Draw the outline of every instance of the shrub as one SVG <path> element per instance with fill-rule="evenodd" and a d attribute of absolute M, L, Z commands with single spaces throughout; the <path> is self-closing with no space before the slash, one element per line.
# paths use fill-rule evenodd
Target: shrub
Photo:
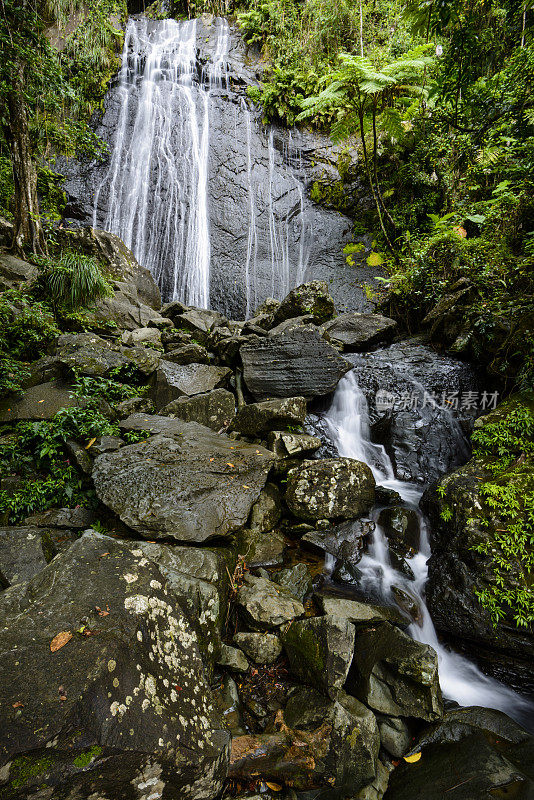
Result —
<path fill-rule="evenodd" d="M 63 309 L 68 311 L 83 308 L 94 304 L 98 299 L 112 295 L 112 289 L 108 281 L 103 274 L 100 267 L 94 258 L 76 252 L 64 251 L 55 264 L 46 259 L 41 265 L 41 272 L 36 281 L 35 290 L 43 296 L 53 307 Z"/>

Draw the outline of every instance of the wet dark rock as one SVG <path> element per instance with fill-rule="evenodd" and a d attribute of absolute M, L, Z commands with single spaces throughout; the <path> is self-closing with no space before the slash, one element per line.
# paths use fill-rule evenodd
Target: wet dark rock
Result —
<path fill-rule="evenodd" d="M 229 427 L 235 413 L 235 398 L 232 393 L 224 389 L 216 389 L 209 392 L 191 397 L 180 397 L 174 400 L 160 410 L 160 414 L 188 421 L 196 422 L 217 431 Z"/>
<path fill-rule="evenodd" d="M 335 312 L 334 302 L 328 291 L 327 283 L 317 280 L 297 286 L 284 298 L 274 313 L 273 320 L 274 327 L 287 319 L 309 315 L 319 324 L 331 319 Z"/>
<path fill-rule="evenodd" d="M 244 583 L 238 591 L 237 603 L 245 618 L 251 627 L 257 630 L 266 630 L 279 627 L 304 614 L 304 606 L 296 600 L 288 590 L 266 579 L 249 575 L 245 576 Z"/>
<path fill-rule="evenodd" d="M 411 620 L 421 626 L 423 623 L 423 611 L 420 599 L 414 594 L 407 590 L 405 586 L 402 588 L 393 584 L 391 587 L 391 591 L 400 609 L 406 613 Z M 410 581 L 415 577 L 408 576 Z"/>
<path fill-rule="evenodd" d="M 264 532 L 271 531 L 277 524 L 280 519 L 282 512 L 282 501 L 280 491 L 275 484 L 269 483 L 262 490 L 258 499 L 252 508 L 250 517 L 249 526 L 252 531 Z"/>
<path fill-rule="evenodd" d="M 481 397 L 479 377 L 473 367 L 454 359 L 436 353 L 416 340 L 407 340 L 376 351 L 369 355 L 346 354 L 353 364 L 357 380 L 368 401 L 373 441 L 383 444 L 392 461 L 398 478 L 421 484 L 428 484 L 438 479 L 446 472 L 465 462 L 469 455 L 468 435 L 478 412 L 478 401 Z"/>
<path fill-rule="evenodd" d="M 340 357 L 337 351 L 322 338 L 320 332 L 313 326 L 306 326 L 279 335 L 267 338 L 258 338 L 243 345 L 240 350 L 244 371 L 244 378 L 247 388 L 257 400 L 263 400 L 268 398 L 301 396 L 307 399 L 326 395 L 334 391 L 340 378 L 350 369 L 350 364 Z"/>
<path fill-rule="evenodd" d="M 348 621 L 332 616 L 323 616 L 294 621 L 287 629 L 282 631 L 282 641 L 293 672 L 301 681 L 320 688 L 327 693 L 333 689 L 340 689 L 345 682 L 354 653 L 355 629 Z"/>
<path fill-rule="evenodd" d="M 480 732 L 474 732 L 458 741 L 446 742 L 442 744 L 431 744 L 424 748 L 422 758 L 415 764 L 402 763 L 391 775 L 387 796 L 388 800 L 438 800 L 452 796 L 457 800 L 485 800 L 489 797 L 508 796 L 527 799 L 534 794 L 534 783 L 530 774 L 533 753 L 523 753 L 518 746 L 496 746 Z"/>
<path fill-rule="evenodd" d="M 248 404 L 242 407 L 238 412 L 233 424 L 233 429 L 247 436 L 259 436 L 270 431 L 281 430 L 288 427 L 302 425 L 306 416 L 306 400 L 302 397 L 291 397 Z"/>
<path fill-rule="evenodd" d="M 513 612 L 508 612 L 495 629 L 489 611 L 477 600 L 476 591 L 490 591 L 495 585 L 495 575 L 491 555 L 477 552 L 474 548 L 481 544 L 494 541 L 497 530 L 503 527 L 500 518 L 489 510 L 481 493 L 481 486 L 484 480 L 495 481 L 495 474 L 481 460 L 471 460 L 468 464 L 447 476 L 439 484 L 441 494 L 434 488 L 424 495 L 424 507 L 430 519 L 432 557 L 429 561 L 429 577 L 426 589 L 427 602 L 437 629 L 455 637 L 480 659 L 487 671 L 499 679 L 510 682 L 521 691 L 534 692 L 531 658 L 533 647 L 533 632 L 531 628 L 517 626 L 513 618 Z M 528 459 L 497 478 L 503 485 L 516 486 L 524 496 L 534 488 L 534 463 Z M 521 565 L 519 560 L 506 575 L 506 583 L 510 588 L 521 589 L 524 579 Z M 444 520 L 443 513 L 451 517 Z"/>
<path fill-rule="evenodd" d="M 389 507 L 380 512 L 378 519 L 378 523 L 383 529 L 388 541 L 389 547 L 395 551 L 399 557 L 410 557 L 416 554 L 420 548 L 420 533 L 419 516 L 415 510 L 402 507 Z"/>
<path fill-rule="evenodd" d="M 162 359 L 157 370 L 151 377 L 149 395 L 158 410 L 180 397 L 204 394 L 218 388 L 223 388 L 226 384 L 231 371 L 225 367 L 219 367 L 201 364 L 178 365 Z"/>
<path fill-rule="evenodd" d="M 254 663 L 262 665 L 268 665 L 274 663 L 282 653 L 282 647 L 280 639 L 277 635 L 268 633 L 262 633 L 239 632 L 234 635 L 233 639 L 235 643 Z"/>
<path fill-rule="evenodd" d="M 182 314 L 174 317 L 174 323 L 175 327 L 190 334 L 194 343 L 205 345 L 209 343 L 211 331 L 216 327 L 222 325 L 227 321 L 225 317 L 213 310 L 196 308 L 192 308 Z"/>
<path fill-rule="evenodd" d="M 351 669 L 347 682 L 348 691 L 374 710 L 392 716 L 413 717 L 433 722 L 442 715 L 443 709 L 438 677 L 437 655 L 431 647 L 413 640 L 388 622 L 358 630 Z"/>
<path fill-rule="evenodd" d="M 369 467 L 362 462 L 346 458 L 304 461 L 300 467 L 289 471 L 285 499 L 290 511 L 297 517 L 311 520 L 355 517 L 368 511 L 373 506 L 375 481 Z"/>
<path fill-rule="evenodd" d="M 375 493 L 376 503 L 380 505 L 395 505 L 402 502 L 402 499 L 399 493 L 391 489 L 381 486 L 375 486 Z"/>
<path fill-rule="evenodd" d="M 0 400 L 0 423 L 21 420 L 32 420 L 51 419 L 60 409 L 78 406 L 82 404 L 82 399 L 73 394 L 69 386 L 59 381 L 53 381 L 31 387 L 26 391 L 21 399 L 8 399 Z"/>
<path fill-rule="evenodd" d="M 72 463 L 79 471 L 87 476 L 91 475 L 93 462 L 91 457 L 83 445 L 73 439 L 68 439 L 65 443 L 65 450 L 68 457 Z"/>
<path fill-rule="evenodd" d="M 10 585 L 29 580 L 46 566 L 56 554 L 56 550 L 49 532 L 35 527 L 24 526 L 26 527 L 10 527 L 0 528 L 0 572 Z"/>
<path fill-rule="evenodd" d="M 300 563 L 288 568 L 284 569 L 276 573 L 273 577 L 274 582 L 285 588 L 295 597 L 301 602 L 304 602 L 305 598 L 312 592 L 312 579 L 308 568 L 305 563 Z"/>
<path fill-rule="evenodd" d="M 215 705 L 223 715 L 226 724 L 231 733 L 232 738 L 243 735 L 246 733 L 242 718 L 242 708 L 236 683 L 230 675 L 224 674 L 219 685 L 213 692 Z"/>
<path fill-rule="evenodd" d="M 349 520 L 339 525 L 335 525 L 324 531 L 311 531 L 304 534 L 302 538 L 303 543 L 332 555 L 341 561 L 355 565 L 360 561 L 364 545 L 364 540 L 374 531 L 375 523 L 367 519 L 362 520 Z"/>
<path fill-rule="evenodd" d="M 218 795 L 227 772 L 229 737 L 222 719 L 213 706 L 194 631 L 176 596 L 165 587 L 165 580 L 154 563 L 133 553 L 134 546 L 92 533 L 87 533 L 31 580 L 8 589 L 0 598 L 0 658 L 4 680 L 1 686 L 1 740 L 3 759 L 1 797 L 29 797 L 47 786 L 58 797 L 122 796 L 145 791 L 146 783 L 164 793 L 210 799 Z M 56 650 L 51 644 L 62 631 L 64 644 Z M 196 715 L 190 712 L 194 700 Z"/>
<path fill-rule="evenodd" d="M 226 536 L 246 523 L 251 509 L 265 483 L 273 455 L 262 448 L 235 441 L 200 425 L 166 417 L 138 414 L 120 423 L 124 430 L 150 430 L 162 434 L 150 437 L 147 441 L 121 448 L 118 452 L 101 455 L 95 462 L 93 477 L 98 498 L 121 517 L 123 522 L 147 538 L 169 537 L 178 540 L 200 542 L 219 536 Z"/>
<path fill-rule="evenodd" d="M 271 337 L 303 327 L 312 324 L 317 324 L 315 318 L 310 314 L 292 318 L 286 320 L 271 328 L 268 334 Z M 328 342 L 330 338 L 324 335 L 324 327 L 320 327 L 320 333 Z"/>
<path fill-rule="evenodd" d="M 324 327 L 333 341 L 341 343 L 346 351 L 364 351 L 380 343 L 391 341 L 397 330 L 397 323 L 392 319 L 376 314 L 347 313 L 341 315 L 326 323 Z"/>

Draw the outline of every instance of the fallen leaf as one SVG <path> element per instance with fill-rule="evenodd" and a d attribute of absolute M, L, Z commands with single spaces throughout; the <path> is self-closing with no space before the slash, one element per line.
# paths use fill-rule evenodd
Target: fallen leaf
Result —
<path fill-rule="evenodd" d="M 14 709 L 24 707 L 24 704 L 20 701 L 18 701 L 14 703 L 13 702 L 12 706 Z"/>
<path fill-rule="evenodd" d="M 245 485 L 243 485 L 243 488 L 246 489 L 250 489 L 250 487 Z"/>
<path fill-rule="evenodd" d="M 67 699 L 68 698 L 64 695 L 61 695 L 59 698 L 60 701 L 66 701 Z"/>
<path fill-rule="evenodd" d="M 232 463 L 228 462 L 227 461 L 227 465 L 233 468 L 234 468 L 234 465 Z"/>
<path fill-rule="evenodd" d="M 38 403 L 44 403 L 44 399 L 40 400 L 39 399 Z"/>
<path fill-rule="evenodd" d="M 273 791 L 278 792 L 282 790 L 282 786 L 278 784 L 266 781 L 265 780 L 265 785 L 270 789 Z"/>
<path fill-rule="evenodd" d="M 421 752 L 418 752 L 408 756 L 404 756 L 404 760 L 409 763 L 414 763 L 418 762 L 421 758 L 422 754 Z"/>
<path fill-rule="evenodd" d="M 96 439 L 96 437 L 92 437 L 89 442 L 86 446 L 85 449 L 87 450 L 95 443 Z"/>
<path fill-rule="evenodd" d="M 73 635 L 71 631 L 62 631 L 55 636 L 52 640 L 50 644 L 50 648 L 51 652 L 56 652 L 64 646 L 71 640 Z"/>
<path fill-rule="evenodd" d="M 100 558 L 102 558 L 106 556 L 108 556 L 111 554 L 108 552 L 105 553 L 100 555 Z"/>
<path fill-rule="evenodd" d="M 95 607 L 95 610 L 98 612 L 99 616 L 104 617 L 110 614 L 109 610 L 103 610 L 99 607 Z"/>

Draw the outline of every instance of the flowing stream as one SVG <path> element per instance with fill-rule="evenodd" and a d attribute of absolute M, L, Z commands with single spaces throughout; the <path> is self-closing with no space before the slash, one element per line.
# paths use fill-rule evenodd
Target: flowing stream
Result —
<path fill-rule="evenodd" d="M 366 398 L 359 386 L 354 372 L 349 372 L 340 382 L 334 395 L 331 406 L 324 416 L 328 432 L 340 455 L 366 462 L 371 469 L 377 484 L 398 492 L 407 508 L 416 509 L 420 522 L 420 550 L 407 561 L 413 573 L 413 579 L 407 578 L 393 566 L 385 532 L 377 522 L 380 508 L 375 509 L 372 515 L 375 525 L 370 545 L 358 564 L 361 575 L 359 588 L 365 593 L 377 596 L 387 604 L 396 604 L 395 592 L 399 590 L 412 601 L 417 610 L 417 621 L 409 625 L 408 632 L 415 640 L 431 645 L 438 655 L 440 683 L 444 696 L 464 706 L 476 705 L 499 709 L 531 729 L 534 710 L 534 704 L 519 695 L 501 683 L 485 675 L 468 659 L 444 646 L 439 640 L 424 598 L 425 585 L 427 578 L 427 562 L 431 554 L 426 522 L 418 507 L 422 492 L 421 487 L 396 479 L 391 461 L 384 448 L 371 442 L 368 406 Z"/>

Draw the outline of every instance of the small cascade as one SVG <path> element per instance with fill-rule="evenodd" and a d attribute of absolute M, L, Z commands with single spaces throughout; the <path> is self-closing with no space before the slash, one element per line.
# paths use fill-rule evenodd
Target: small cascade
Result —
<path fill-rule="evenodd" d="M 255 191 L 252 173 L 252 117 L 246 101 L 242 98 L 241 105 L 241 110 L 245 119 L 246 133 L 247 184 L 249 212 L 249 217 L 245 272 L 246 298 L 246 318 L 249 318 L 258 305 L 257 286 L 257 266 L 258 238 L 256 224 L 256 216 L 257 218 Z"/>
<path fill-rule="evenodd" d="M 330 409 L 323 415 L 327 430 L 340 455 L 360 460 L 368 464 L 372 471 L 377 484 L 398 492 L 406 507 L 417 512 L 420 524 L 420 539 L 419 552 L 406 560 L 413 575 L 412 579 L 398 571 L 393 564 L 385 532 L 378 522 L 380 507 L 376 508 L 371 515 L 376 524 L 369 547 L 358 563 L 360 574 L 359 587 L 363 593 L 377 598 L 389 604 L 397 604 L 399 593 L 410 601 L 417 610 L 416 618 L 407 631 L 416 640 L 430 645 L 437 652 L 441 687 L 444 696 L 462 705 L 478 705 L 501 710 L 519 722 L 531 727 L 534 710 L 533 704 L 496 680 L 486 676 L 468 659 L 444 646 L 439 640 L 424 598 L 425 586 L 428 572 L 427 563 L 431 555 L 426 521 L 418 507 L 423 488 L 396 479 L 391 461 L 384 448 L 370 441 L 369 411 L 366 398 L 358 385 L 355 373 L 351 371 L 340 382 L 334 395 Z M 441 418 L 451 425 L 457 425 L 448 413 Z M 334 566 L 331 556 L 326 568 L 329 572 Z"/>
<path fill-rule="evenodd" d="M 130 19 L 126 30 L 118 90 L 120 114 L 108 170 L 95 195 L 94 225 L 97 226 L 97 208 L 103 204 L 106 209 L 103 227 L 119 236 L 132 250 L 137 259 L 153 273 L 165 297 L 204 307 L 209 306 L 211 249 L 209 228 L 208 185 L 210 134 L 210 95 L 213 88 L 222 88 L 226 80 L 229 28 L 226 20 L 217 20 L 217 41 L 213 63 L 204 70 L 200 82 L 197 73 L 196 20 L 180 23 L 170 19 L 153 24 L 146 19 Z"/>

